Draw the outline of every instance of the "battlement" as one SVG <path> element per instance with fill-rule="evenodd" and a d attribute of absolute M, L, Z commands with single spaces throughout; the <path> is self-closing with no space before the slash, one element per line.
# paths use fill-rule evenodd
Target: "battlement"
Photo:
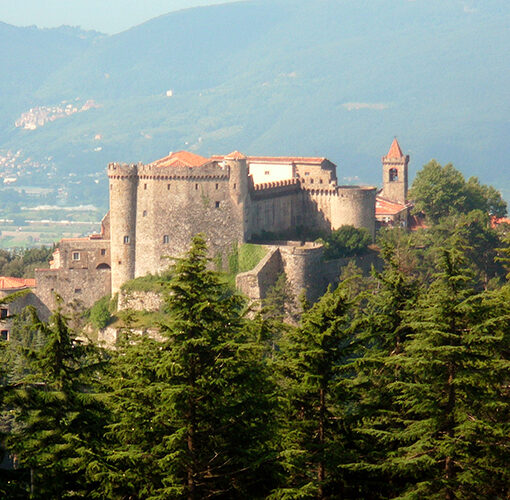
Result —
<path fill-rule="evenodd" d="M 257 199 L 269 197 L 275 197 L 298 192 L 301 188 L 301 184 L 299 178 L 292 178 L 292 179 L 256 184 L 251 184 L 252 196 L 253 198 Z"/>
<path fill-rule="evenodd" d="M 117 179 L 126 178 L 135 178 L 137 174 L 138 168 L 140 164 L 115 163 L 114 163 L 108 164 L 107 173 L 109 178 Z"/>
<path fill-rule="evenodd" d="M 294 179 L 290 179 L 265 183 L 255 184 L 253 186 L 254 191 L 258 191 L 277 188 L 281 187 L 288 186 L 300 185 L 300 180 L 296 178 L 292 178 Z"/>

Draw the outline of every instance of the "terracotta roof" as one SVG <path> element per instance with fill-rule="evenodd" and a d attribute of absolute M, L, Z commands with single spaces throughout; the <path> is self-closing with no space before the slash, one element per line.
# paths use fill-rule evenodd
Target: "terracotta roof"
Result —
<path fill-rule="evenodd" d="M 395 137 L 392 143 L 388 153 L 386 157 L 389 158 L 397 158 L 399 159 L 404 157 L 404 156 L 398 142 L 396 137 Z"/>
<path fill-rule="evenodd" d="M 36 287 L 36 279 L 29 279 L 10 277 L 0 277 L 0 289 L 17 289 L 29 287 Z"/>
<path fill-rule="evenodd" d="M 494 229 L 497 225 L 502 224 L 510 224 L 510 219 L 505 217 L 497 217 L 493 216 L 492 218 L 491 216 L 491 225 Z"/>
<path fill-rule="evenodd" d="M 410 205 L 403 204 L 388 200 L 377 195 L 376 200 L 376 204 L 375 211 L 376 215 L 396 215 L 405 209 Z"/>
<path fill-rule="evenodd" d="M 238 151 L 237 150 L 233 152 L 224 157 L 226 159 L 238 160 L 242 159 L 246 159 L 247 157 Z"/>
<path fill-rule="evenodd" d="M 209 161 L 208 159 L 199 155 L 185 151 L 177 151 L 179 152 L 172 153 L 168 156 L 158 160 L 157 160 L 149 165 L 153 166 L 162 167 L 177 166 L 196 167 L 201 166 Z"/>
<path fill-rule="evenodd" d="M 279 157 L 275 156 L 246 156 L 248 162 L 261 163 L 279 163 L 283 164 L 298 163 L 315 164 L 319 165 L 328 159 L 324 157 L 310 157 L 288 156 L 283 156 Z M 216 161 L 221 161 L 226 158 L 231 158 L 232 153 L 226 156 L 220 155 L 215 155 L 211 157 L 211 160 Z"/>

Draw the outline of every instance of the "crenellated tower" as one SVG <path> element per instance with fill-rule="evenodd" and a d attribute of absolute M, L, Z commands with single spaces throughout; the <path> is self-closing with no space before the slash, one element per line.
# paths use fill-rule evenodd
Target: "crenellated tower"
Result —
<path fill-rule="evenodd" d="M 383 181 L 383 187 L 381 195 L 385 199 L 403 204 L 407 202 L 408 180 L 408 171 L 409 155 L 404 155 L 395 137 L 387 155 L 382 157 Z"/>
<path fill-rule="evenodd" d="M 136 251 L 136 218 L 137 210 L 138 164 L 128 164 L 110 163 L 108 167 L 108 172 L 110 191 L 110 227 L 111 249 L 111 267 L 112 293 L 117 293 L 122 284 L 135 277 Z"/>
<path fill-rule="evenodd" d="M 224 157 L 224 165 L 228 168 L 229 176 L 229 186 L 230 196 L 238 213 L 239 220 L 242 224 L 244 241 L 248 240 L 251 236 L 249 226 L 250 201 L 249 190 L 249 170 L 247 157 L 237 151 L 235 151 Z"/>

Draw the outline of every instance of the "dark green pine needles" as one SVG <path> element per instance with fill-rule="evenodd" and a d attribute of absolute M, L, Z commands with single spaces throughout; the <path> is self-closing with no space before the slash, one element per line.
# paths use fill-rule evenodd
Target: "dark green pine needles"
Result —
<path fill-rule="evenodd" d="M 269 443 L 274 431 L 272 422 L 274 389 L 269 381 L 268 372 L 262 359 L 263 346 L 254 341 L 243 319 L 244 300 L 222 282 L 218 274 L 209 270 L 203 236 L 196 236 L 187 255 L 174 266 L 171 279 L 165 286 L 166 319 L 159 325 L 160 339 L 152 340 L 142 336 L 131 336 L 119 349 L 113 362 L 110 402 L 114 416 L 108 435 L 105 466 L 97 468 L 105 496 L 156 499 L 186 498 L 190 499 L 215 498 L 257 498 L 273 486 L 271 478 L 273 454 Z"/>

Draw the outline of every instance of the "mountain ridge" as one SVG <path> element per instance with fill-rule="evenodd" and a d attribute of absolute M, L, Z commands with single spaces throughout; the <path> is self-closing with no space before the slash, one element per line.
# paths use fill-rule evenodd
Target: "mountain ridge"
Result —
<path fill-rule="evenodd" d="M 392 137 L 397 134 L 406 153 L 411 153 L 411 174 L 433 157 L 444 163 L 451 161 L 467 176 L 475 175 L 499 188 L 509 197 L 508 166 L 509 147 L 510 57 L 502 50 L 510 41 L 506 27 L 510 21 L 510 9 L 502 0 L 470 3 L 478 10 L 467 13 L 463 2 L 418 2 L 377 0 L 357 2 L 322 0 L 312 3 L 301 0 L 252 0 L 176 11 L 151 20 L 115 35 L 101 35 L 70 44 L 37 78 L 31 79 L 22 99 L 15 97 L 0 122 L 0 149 L 24 148 L 28 154 L 52 155 L 60 171 L 90 174 L 103 171 L 108 161 L 152 161 L 172 150 L 186 149 L 206 156 L 238 149 L 247 154 L 322 155 L 339 164 L 339 178 L 349 182 L 380 183 L 380 156 L 385 154 Z M 30 133 L 13 128 L 14 119 L 29 108 L 78 98 L 95 100 L 103 107 L 51 123 Z M 0 112 L 6 104 L 0 99 Z"/>

